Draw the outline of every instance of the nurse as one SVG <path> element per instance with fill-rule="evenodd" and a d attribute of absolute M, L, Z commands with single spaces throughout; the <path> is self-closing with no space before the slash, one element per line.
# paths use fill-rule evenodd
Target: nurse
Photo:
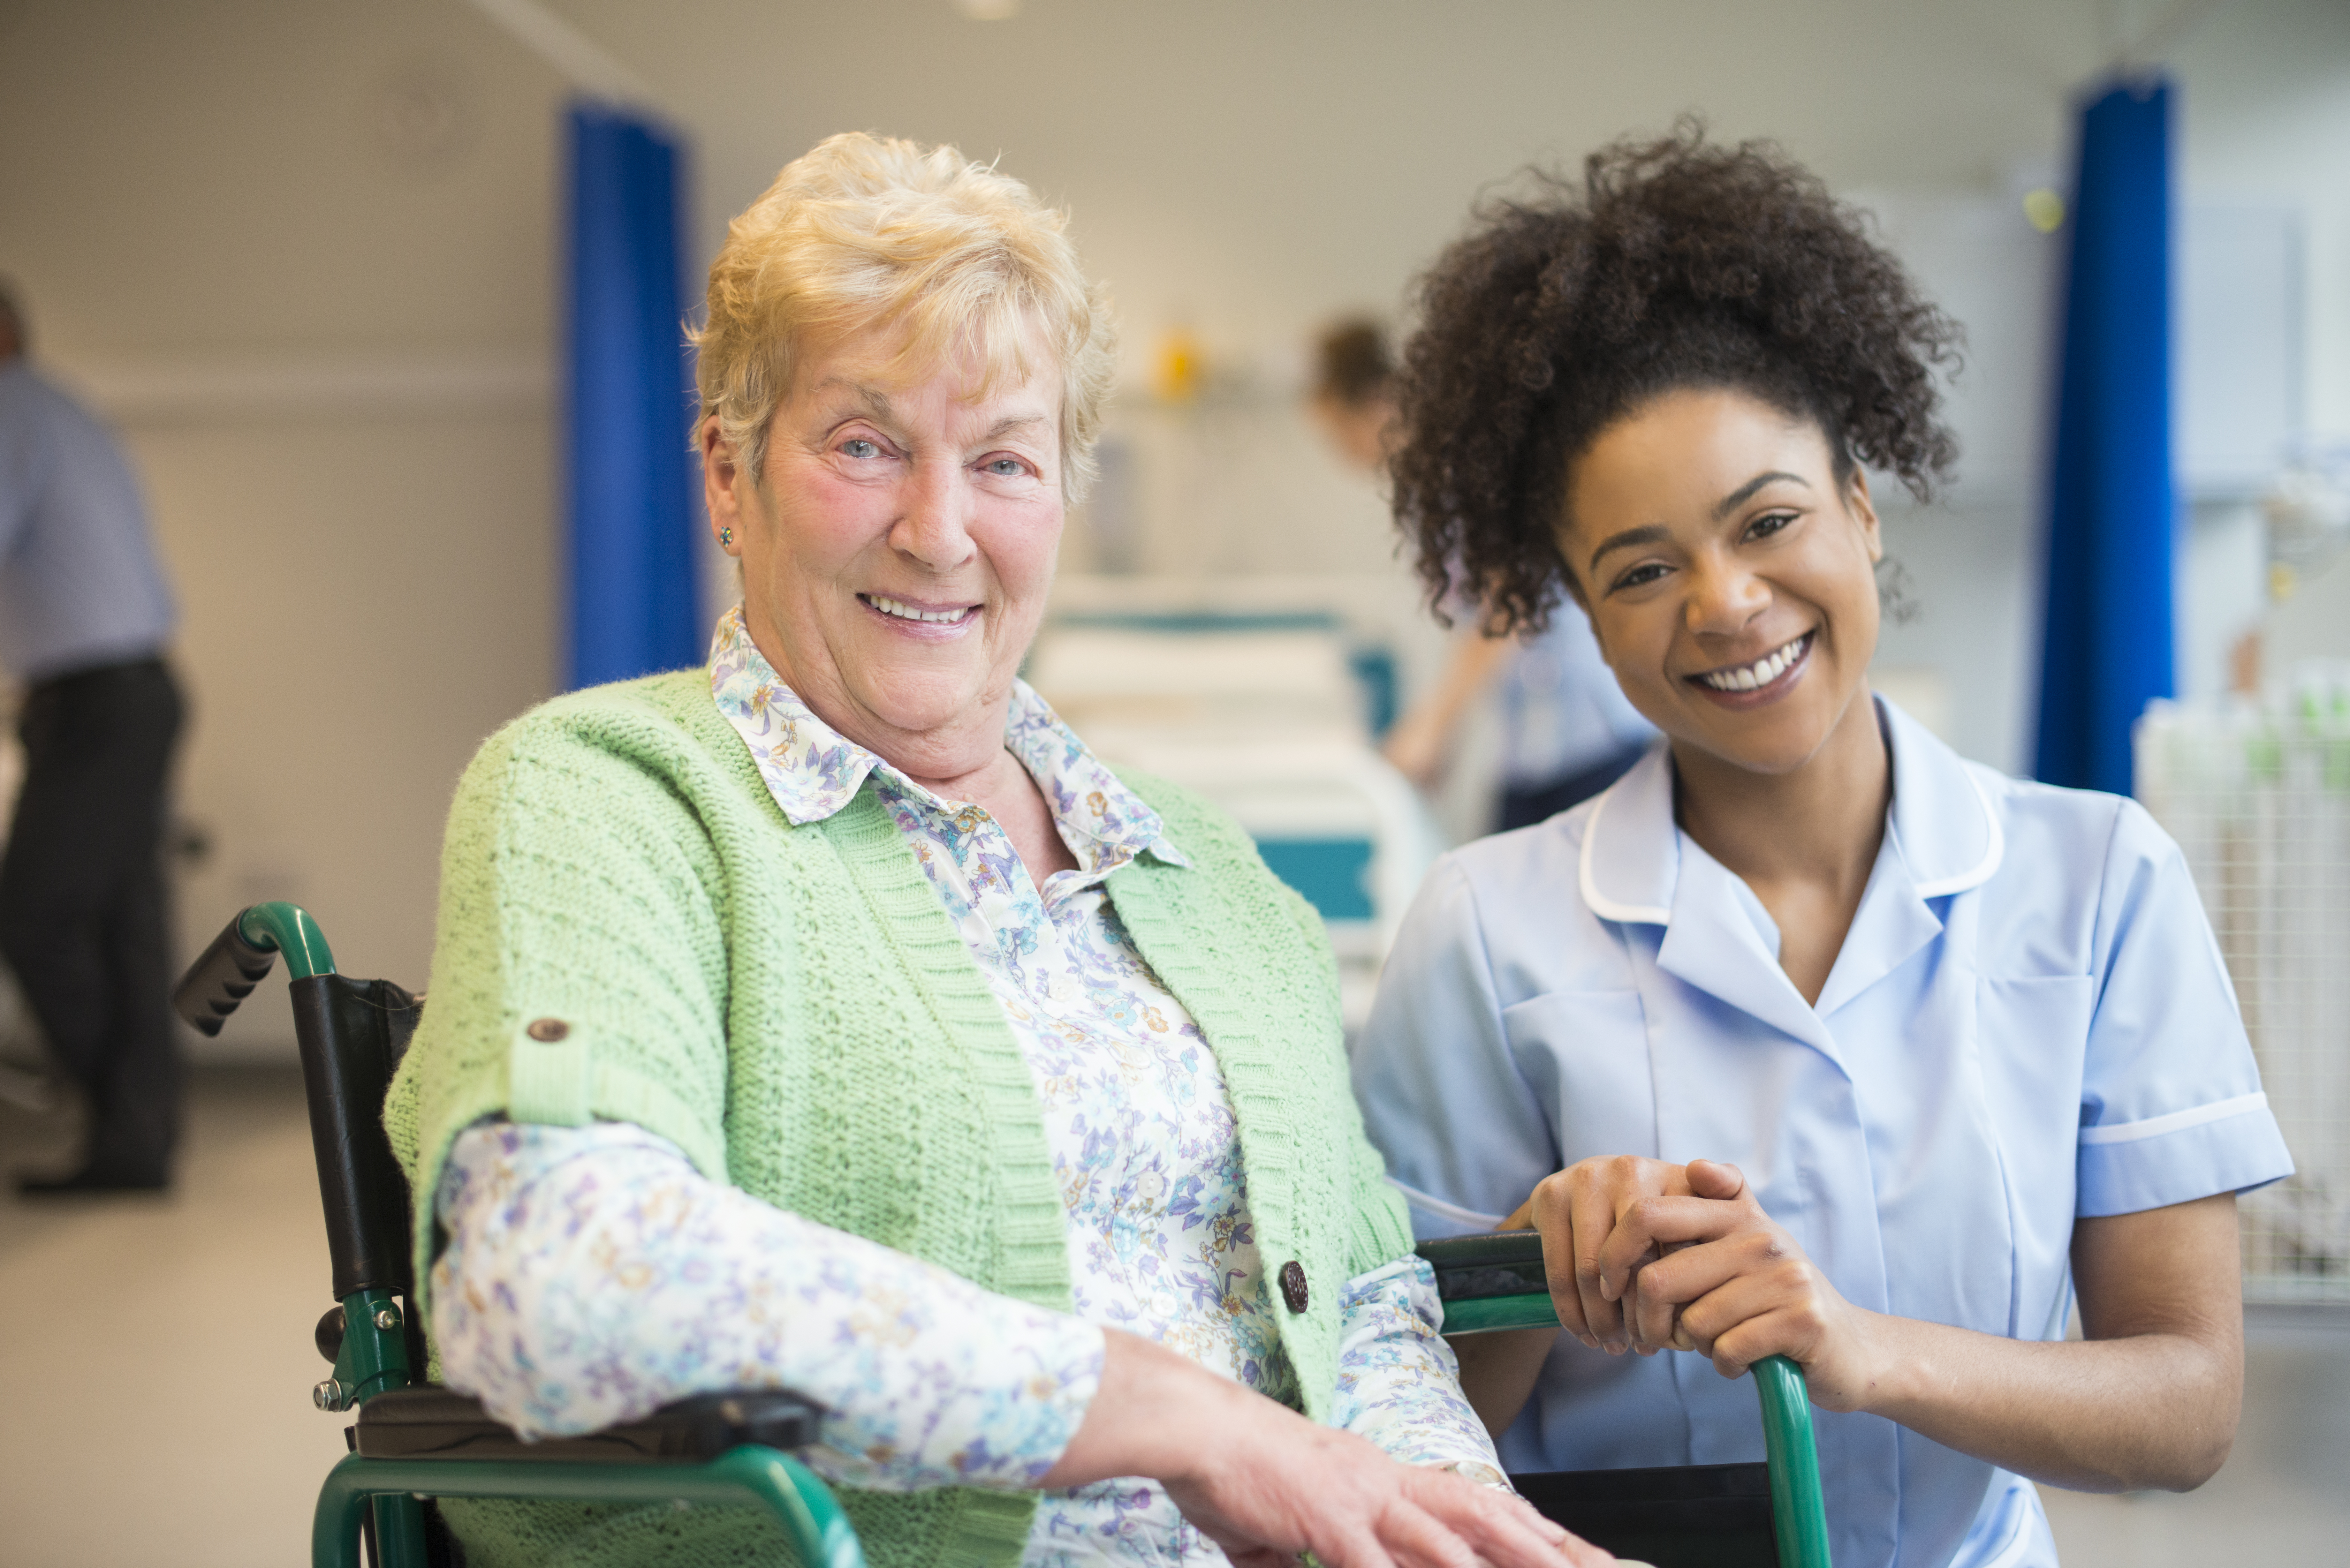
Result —
<path fill-rule="evenodd" d="M 1882 547 L 1866 468 L 1927 497 L 1955 458 L 1930 376 L 1959 334 L 1817 181 L 1765 145 L 1722 149 L 1688 130 L 1595 155 L 1584 181 L 1492 207 L 1430 274 L 1405 367 L 1395 504 L 1432 588 L 1469 579 L 1492 629 L 1536 627 L 1567 597 L 1585 609 L 1623 692 L 1664 738 L 1608 792 L 1543 824 L 1475 843 L 1440 861 L 1401 931 L 1355 1065 L 1368 1125 L 1424 1236 L 1532 1224 L 1542 1231 L 1565 1329 L 1460 1340 L 1465 1383 L 1513 1471 L 1758 1460 L 1762 1442 L 1746 1366 L 1774 1353 L 1802 1365 L 1814 1405 L 1837 1568 L 2052 1565 L 2055 1552 L 2031 1480 L 2085 1490 L 2192 1489 L 2223 1462 L 2238 1422 L 2242 1364 L 2235 1194 L 2290 1173 L 2215 943 L 2177 846 L 2130 801 L 2019 782 L 1965 761 L 1868 688 Z"/>

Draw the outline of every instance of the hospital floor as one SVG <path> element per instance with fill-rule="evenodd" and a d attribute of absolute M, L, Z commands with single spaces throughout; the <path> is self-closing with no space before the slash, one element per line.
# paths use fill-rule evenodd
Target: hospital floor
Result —
<path fill-rule="evenodd" d="M 326 1370 L 311 1345 L 311 1325 L 328 1303 L 327 1269 L 299 1081 L 290 1071 L 213 1069 L 197 1074 L 182 1188 L 171 1198 L 28 1205 L 0 1195 L 0 1563 L 17 1568 L 300 1564 L 317 1480 L 342 1451 L 341 1419 L 312 1409 L 308 1390 Z M 2350 1562 L 2350 1321 L 2259 1316 L 2252 1324 L 2245 1421 L 2230 1467 L 2197 1494 L 2100 1498 L 2043 1490 L 2067 1568 L 2247 1568 Z M 0 1173 L 61 1154 L 70 1133 L 62 1121 L 0 1102 Z"/>

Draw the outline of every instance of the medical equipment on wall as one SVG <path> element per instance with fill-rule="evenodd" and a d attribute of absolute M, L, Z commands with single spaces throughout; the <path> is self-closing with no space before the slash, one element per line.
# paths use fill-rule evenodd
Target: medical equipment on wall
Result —
<path fill-rule="evenodd" d="M 2350 663 L 2304 664 L 2273 701 L 2153 704 L 2135 731 L 2137 795 L 2184 850 L 2231 976 L 2268 1098 L 2297 1168 L 2292 1179 L 2246 1194 L 2241 1202 L 2245 1300 L 2255 1303 L 2350 1303 Z"/>
<path fill-rule="evenodd" d="M 2282 599 L 2330 566 L 2350 545 L 2350 441 L 2324 441 L 2305 437 L 2293 444 L 2286 462 L 2277 472 L 2261 501 L 2270 541 L 2272 597 Z"/>

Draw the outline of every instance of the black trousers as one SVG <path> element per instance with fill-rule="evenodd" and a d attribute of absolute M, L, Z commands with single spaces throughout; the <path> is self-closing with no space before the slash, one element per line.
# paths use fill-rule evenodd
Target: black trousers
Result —
<path fill-rule="evenodd" d="M 160 658 L 73 672 L 37 682 L 27 691 L 20 722 L 26 768 L 0 872 L 0 944 L 62 1069 L 85 1092 L 90 1114 L 88 1161 L 93 1170 L 128 1179 L 167 1177 L 181 1120 L 184 1075 L 168 1002 L 170 945 L 161 855 L 167 776 L 184 713 L 180 690 Z"/>
<path fill-rule="evenodd" d="M 1543 822 L 1596 794 L 1609 786 L 1646 753 L 1646 744 L 1627 749 L 1593 766 L 1534 786 L 1506 786 L 1500 801 L 1498 831 L 1508 831 Z"/>

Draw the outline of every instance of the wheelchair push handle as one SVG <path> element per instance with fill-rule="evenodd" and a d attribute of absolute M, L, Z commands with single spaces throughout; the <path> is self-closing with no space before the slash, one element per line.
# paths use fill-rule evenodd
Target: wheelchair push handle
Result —
<path fill-rule="evenodd" d="M 1560 1324 L 1549 1291 L 1539 1232 L 1523 1230 L 1444 1239 L 1421 1243 L 1417 1251 L 1432 1265 L 1445 1313 L 1444 1332 L 1449 1335 Z M 1751 1372 L 1760 1403 L 1773 1505 L 1773 1521 L 1781 1568 L 1830 1568 L 1827 1528 L 1806 1383 L 1799 1366 L 1783 1355 L 1772 1355 L 1753 1364 Z"/>
<path fill-rule="evenodd" d="M 336 972 L 333 956 L 316 921 L 304 910 L 289 902 L 273 901 L 248 907 L 231 920 L 174 987 L 171 999 L 173 1010 L 189 1025 L 208 1037 L 218 1036 L 224 1022 L 273 968 L 276 953 L 286 954 L 290 979 L 301 979 Z"/>

